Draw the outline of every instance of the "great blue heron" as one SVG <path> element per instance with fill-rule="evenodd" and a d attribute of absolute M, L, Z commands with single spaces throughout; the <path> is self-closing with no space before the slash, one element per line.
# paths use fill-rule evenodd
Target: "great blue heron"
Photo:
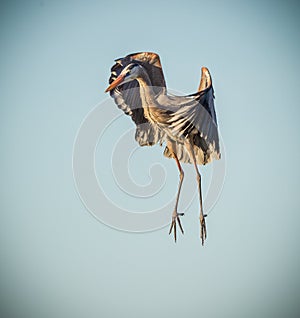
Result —
<path fill-rule="evenodd" d="M 211 77 L 207 68 L 203 67 L 198 91 L 194 94 L 183 96 L 168 95 L 159 56 L 150 52 L 142 52 L 128 55 L 123 58 L 117 59 L 111 70 L 111 76 L 109 80 L 109 85 L 105 92 L 109 91 L 115 102 L 126 114 L 131 116 L 137 127 L 135 138 L 141 146 L 149 146 L 158 143 L 166 143 L 164 156 L 175 159 L 180 173 L 180 178 L 176 200 L 169 234 L 174 230 L 174 238 L 176 243 L 176 221 L 182 233 L 184 233 L 179 216 L 185 215 L 177 211 L 179 198 L 184 175 L 180 162 L 192 163 L 196 170 L 199 194 L 200 208 L 200 234 L 202 246 L 207 236 L 205 218 L 203 211 L 201 184 L 201 176 L 198 169 L 197 164 L 204 165 L 214 159 L 220 159 L 220 154 L 217 122 L 214 104 L 214 92 Z"/>

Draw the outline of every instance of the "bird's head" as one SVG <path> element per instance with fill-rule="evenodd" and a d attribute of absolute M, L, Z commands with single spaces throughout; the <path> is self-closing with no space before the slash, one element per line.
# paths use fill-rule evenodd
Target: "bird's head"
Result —
<path fill-rule="evenodd" d="M 137 78 L 141 75 L 142 70 L 142 66 L 136 63 L 131 63 L 125 67 L 117 78 L 109 85 L 105 91 L 106 92 L 108 92 L 117 87 L 133 80 Z"/>

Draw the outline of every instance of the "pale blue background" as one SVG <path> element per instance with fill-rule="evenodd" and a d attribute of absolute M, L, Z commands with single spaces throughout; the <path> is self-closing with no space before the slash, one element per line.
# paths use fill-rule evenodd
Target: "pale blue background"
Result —
<path fill-rule="evenodd" d="M 299 239 L 299 177 L 300 147 L 299 138 L 299 26 L 300 16 L 297 1 L 179 1 L 172 2 L 154 1 L 87 1 L 1 1 L 0 33 L 1 169 L 0 275 L 1 291 L 1 311 L 3 317 L 92 317 L 298 317 L 300 312 Z M 86 211 L 74 187 L 71 162 L 73 142 L 81 121 L 93 106 L 108 97 L 103 93 L 113 59 L 128 53 L 144 50 L 156 51 L 161 56 L 168 86 L 187 93 L 193 92 L 198 85 L 200 66 L 207 65 L 213 74 L 218 118 L 227 153 L 226 179 L 223 192 L 208 221 L 209 236 L 205 248 L 200 247 L 197 202 L 193 203 L 184 219 L 186 233 L 175 246 L 166 229 L 145 234 L 132 234 L 114 230 L 100 223 Z M 188 181 L 186 186 L 195 187 L 194 182 Z"/>

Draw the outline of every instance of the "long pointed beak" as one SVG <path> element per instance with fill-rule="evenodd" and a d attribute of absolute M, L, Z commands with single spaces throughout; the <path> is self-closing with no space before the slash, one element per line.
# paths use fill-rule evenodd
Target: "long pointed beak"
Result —
<path fill-rule="evenodd" d="M 119 75 L 107 88 L 105 91 L 105 93 L 106 93 L 110 91 L 119 85 L 124 81 L 125 76 L 123 75 Z"/>

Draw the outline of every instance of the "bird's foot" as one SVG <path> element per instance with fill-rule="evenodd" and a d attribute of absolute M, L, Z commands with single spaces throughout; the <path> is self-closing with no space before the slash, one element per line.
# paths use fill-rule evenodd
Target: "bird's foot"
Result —
<path fill-rule="evenodd" d="M 172 215 L 172 221 L 169 232 L 170 235 L 173 229 L 174 233 L 174 237 L 175 243 L 177 238 L 176 234 L 177 236 L 176 229 L 176 222 L 178 222 L 179 227 L 183 235 L 184 233 L 184 231 L 182 227 L 181 222 L 179 217 L 184 215 L 184 213 L 177 213 L 175 210 Z"/>
<path fill-rule="evenodd" d="M 202 243 L 202 247 L 204 244 L 204 242 L 207 237 L 207 235 L 205 219 L 207 216 L 207 214 L 204 214 L 204 216 L 201 212 L 200 217 L 200 227 L 201 225 L 200 234 L 201 241 Z"/>

